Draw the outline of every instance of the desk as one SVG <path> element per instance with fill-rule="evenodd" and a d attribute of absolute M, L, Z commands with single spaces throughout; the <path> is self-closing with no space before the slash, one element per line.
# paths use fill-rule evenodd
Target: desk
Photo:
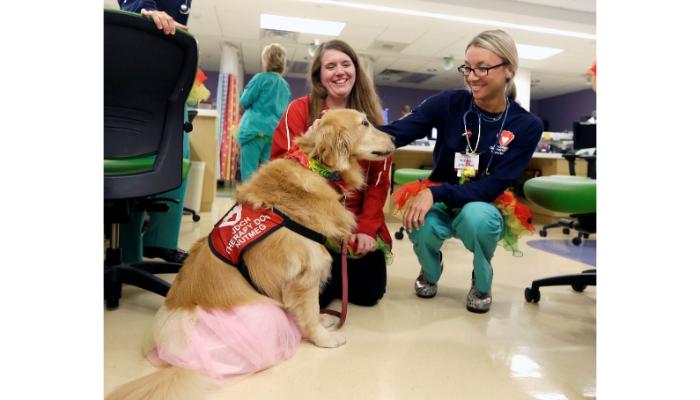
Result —
<path fill-rule="evenodd" d="M 432 155 L 434 147 L 434 143 L 428 146 L 422 145 L 407 145 L 396 150 L 393 155 L 393 165 L 395 169 L 404 168 L 419 168 L 423 166 L 427 169 L 433 164 Z"/>
<path fill-rule="evenodd" d="M 200 209 L 201 212 L 211 211 L 212 205 L 216 192 L 216 163 L 218 159 L 217 150 L 216 125 L 218 118 L 218 111 L 209 109 L 197 109 L 198 113 L 193 122 L 193 130 L 190 134 L 190 148 L 191 152 L 190 157 L 192 161 L 201 161 L 205 162 L 205 169 L 202 192 L 202 197 Z"/>
<path fill-rule="evenodd" d="M 408 145 L 397 149 L 394 153 L 394 163 L 396 168 L 418 168 L 432 165 L 432 155 L 434 147 L 434 142 L 429 145 Z M 549 153 L 535 152 L 527 168 L 540 169 L 543 175 L 569 175 L 568 162 L 558 153 Z M 587 170 L 587 166 L 585 161 L 578 159 L 576 162 L 576 175 L 586 176 Z"/>

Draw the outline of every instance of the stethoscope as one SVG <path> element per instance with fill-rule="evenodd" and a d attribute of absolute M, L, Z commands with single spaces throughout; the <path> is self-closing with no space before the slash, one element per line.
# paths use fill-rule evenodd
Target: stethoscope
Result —
<path fill-rule="evenodd" d="M 184 0 L 184 3 L 180 5 L 179 10 L 180 13 L 184 15 L 188 15 L 190 13 L 191 9 L 191 0 Z M 125 4 L 127 0 L 125 0 L 124 2 Z"/>
<path fill-rule="evenodd" d="M 469 108 L 463 115 L 463 122 L 465 130 L 465 139 L 467 142 L 467 147 L 470 147 L 469 138 L 467 134 L 467 118 L 470 113 L 474 113 L 477 117 L 478 124 L 477 143 L 474 151 L 476 153 L 481 132 L 481 122 L 482 116 L 478 109 L 474 108 L 474 100 L 472 97 Z M 489 169 L 493 159 L 496 145 L 500 144 L 500 139 L 505 125 L 509 110 L 510 102 L 508 98 L 506 98 L 506 108 L 502 115 L 503 121 L 497 133 L 497 139 L 495 144 L 490 147 L 490 157 L 485 169 L 484 175 L 488 175 Z"/>
<path fill-rule="evenodd" d="M 190 5 L 191 7 L 191 0 L 187 1 L 188 0 L 185 0 L 183 4 L 181 4 L 179 8 L 179 12 L 184 15 L 188 15 L 189 14 L 191 10 Z"/>

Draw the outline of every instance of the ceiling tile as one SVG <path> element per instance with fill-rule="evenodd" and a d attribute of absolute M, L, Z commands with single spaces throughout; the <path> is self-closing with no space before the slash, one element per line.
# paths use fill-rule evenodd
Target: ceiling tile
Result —
<path fill-rule="evenodd" d="M 426 29 L 418 28 L 414 26 L 413 27 L 407 26 L 390 26 L 377 36 L 377 40 L 401 43 L 412 43 L 426 32 Z"/>

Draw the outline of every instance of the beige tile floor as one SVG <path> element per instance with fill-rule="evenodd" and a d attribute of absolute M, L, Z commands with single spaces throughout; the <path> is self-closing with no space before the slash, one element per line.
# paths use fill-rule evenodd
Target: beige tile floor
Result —
<path fill-rule="evenodd" d="M 420 268 L 407 238 L 395 243 L 395 261 L 389 268 L 387 294 L 376 307 L 367 308 L 350 305 L 347 324 L 342 328 L 349 342 L 338 349 L 322 349 L 305 342 L 291 359 L 252 376 L 227 380 L 214 399 L 408 399 L 516 399 L 567 400 L 596 398 L 596 288 L 591 286 L 583 293 L 576 293 L 569 287 L 543 288 L 539 305 L 524 303 L 523 290 L 534 279 L 551 275 L 573 273 L 587 269 L 586 265 L 522 245 L 524 257 L 516 259 L 499 247 L 493 261 L 495 271 L 493 291 L 494 303 L 489 313 L 481 315 L 466 312 L 465 303 L 472 258 L 457 240 L 450 240 L 444 245 L 445 269 L 436 298 L 426 300 L 413 295 L 412 283 Z M 145 328 L 162 302 L 162 298 L 133 287 L 125 287 L 120 309 L 104 313 L 104 386 L 107 393 L 120 384 L 155 370 L 141 355 L 141 342 Z M 186 216 L 182 223 L 181 247 L 186 248 L 208 231 L 230 206 L 231 200 L 218 196 L 211 213 L 203 213 L 198 224 Z M 393 232 L 400 225 L 390 221 L 389 227 Z M 551 233 L 549 238 L 558 238 L 561 234 Z"/>

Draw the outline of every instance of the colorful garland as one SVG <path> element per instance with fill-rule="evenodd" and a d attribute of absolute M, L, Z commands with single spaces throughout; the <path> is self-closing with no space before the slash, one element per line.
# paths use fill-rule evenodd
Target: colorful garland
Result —
<path fill-rule="evenodd" d="M 339 174 L 334 172 L 329 171 L 326 167 L 315 159 L 311 157 L 308 161 L 308 168 L 312 171 L 320 175 L 325 178 L 333 181 L 337 181 L 341 179 Z"/>
<path fill-rule="evenodd" d="M 532 221 L 532 212 L 528 207 L 517 200 L 513 193 L 509 191 L 505 191 L 492 202 L 501 213 L 503 217 L 505 227 L 501 243 L 506 250 L 511 251 L 514 256 L 522 256 L 522 252 L 518 249 L 518 241 L 519 237 L 535 231 Z M 394 209 L 394 215 L 401 218 L 412 198 L 416 196 L 419 192 L 429 187 L 438 185 L 440 184 L 426 179 L 407 183 L 403 185 L 393 193 Z M 436 203 L 436 205 L 448 211 L 448 207 L 443 203 Z M 453 209 L 452 212 L 459 212 L 459 209 Z M 463 177 L 469 175 L 462 173 Z M 467 176 L 465 181 L 469 181 Z"/>
<path fill-rule="evenodd" d="M 472 177 L 476 176 L 476 170 L 471 166 L 466 166 L 462 171 L 460 175 L 460 184 L 463 184 L 469 181 Z"/>
<path fill-rule="evenodd" d="M 350 191 L 349 185 L 341 178 L 339 174 L 328 170 L 325 166 L 313 158 L 309 158 L 308 155 L 301 151 L 295 144 L 291 149 L 290 148 L 284 156 L 286 158 L 296 160 L 299 164 L 327 179 L 340 188 L 344 194 Z"/>
<path fill-rule="evenodd" d="M 207 78 L 206 74 L 202 70 L 198 68 L 194 83 L 186 101 L 188 105 L 192 107 L 196 107 L 199 103 L 208 99 L 210 95 L 210 91 L 205 87 L 204 82 Z"/>
<path fill-rule="evenodd" d="M 378 250 L 382 251 L 386 261 L 387 266 L 388 265 L 392 264 L 394 258 L 394 254 L 392 253 L 391 248 L 380 236 L 377 236 L 375 246 L 369 251 L 374 251 Z M 336 240 L 328 239 L 326 243 L 326 247 L 336 253 L 340 253 L 341 249 L 340 242 Z M 348 246 L 348 252 L 347 257 L 353 259 L 361 258 L 357 255 L 356 255 L 352 246 Z"/>
<path fill-rule="evenodd" d="M 527 206 L 518 201 L 513 193 L 509 191 L 504 192 L 492 202 L 499 210 L 504 218 L 505 228 L 503 233 L 502 244 L 506 250 L 510 251 L 516 256 L 522 256 L 522 252 L 518 249 L 518 241 L 519 237 L 528 233 L 532 233 L 536 230 L 532 224 L 532 212 Z"/>

